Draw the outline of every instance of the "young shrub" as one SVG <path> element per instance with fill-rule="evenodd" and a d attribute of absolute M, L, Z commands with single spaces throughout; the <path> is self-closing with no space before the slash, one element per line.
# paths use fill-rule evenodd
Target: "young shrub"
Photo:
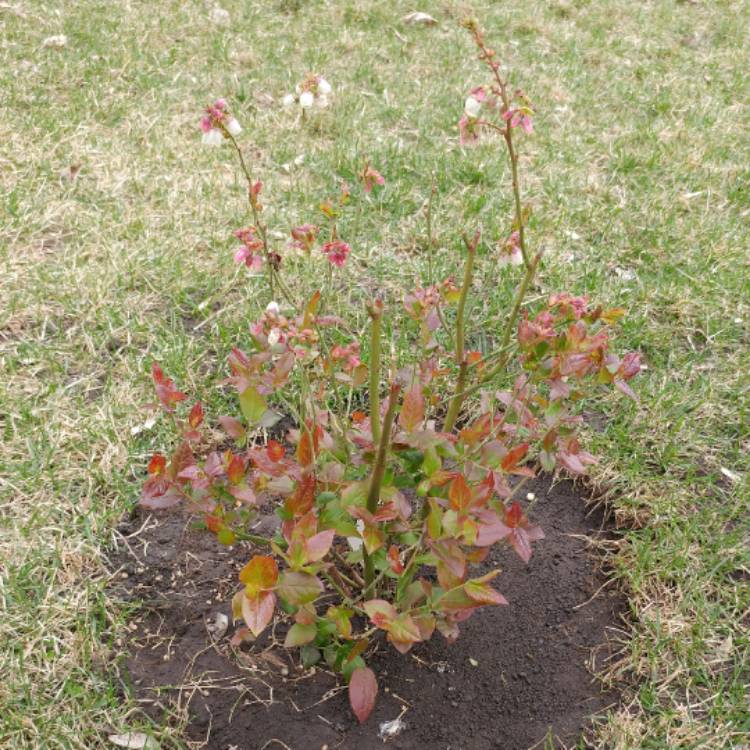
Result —
<path fill-rule="evenodd" d="M 202 514 L 207 528 L 224 544 L 250 540 L 257 551 L 239 574 L 241 586 L 232 600 L 233 619 L 243 621 L 232 642 L 259 637 L 280 608 L 289 623 L 284 646 L 299 649 L 305 666 L 322 660 L 348 680 L 351 706 L 360 723 L 367 719 L 377 698 L 377 679 L 366 663 L 376 638 L 383 637 L 402 654 L 432 637 L 436 630 L 451 642 L 459 635 L 460 624 L 482 607 L 508 604 L 494 583 L 500 571 L 474 572 L 495 544 L 507 543 L 526 562 L 545 533 L 529 520 L 519 498 L 538 468 L 580 474 L 595 458 L 580 445 L 575 404 L 599 386 L 613 385 L 633 398 L 628 382 L 640 369 L 638 354 L 620 358 L 609 349 L 612 327 L 624 311 L 591 306 L 585 298 L 558 292 L 532 312 L 523 303 L 540 265 L 541 253 L 530 250 L 527 234 L 528 209 L 522 205 L 516 139 L 533 134 L 532 109 L 524 94 L 512 92 L 475 22 L 465 23 L 492 80 L 470 91 L 458 129 L 465 144 L 494 132 L 502 139 L 510 162 L 514 210 L 506 236 L 496 241 L 495 262 L 520 277 L 494 352 L 482 354 L 467 349 L 468 308 L 481 234 L 464 235 L 465 258 L 460 286 L 450 279 L 406 292 L 402 310 L 389 310 L 388 315 L 402 315 L 414 332 L 418 361 L 382 372 L 381 328 L 386 309 L 379 298 L 370 302 L 368 343 L 350 337 L 344 320 L 323 312 L 320 291 L 289 315 L 273 300 L 251 328 L 253 351 L 232 350 L 228 383 L 237 391 L 239 414 L 217 419 L 234 448 L 203 452 L 204 413 L 197 402 L 183 420 L 176 413 L 185 397 L 154 363 L 153 377 L 159 402 L 174 422 L 179 438 L 169 460 L 157 452 L 151 460 L 141 502 L 145 508 L 162 509 L 181 503 L 191 512 Z M 279 292 L 290 309 L 296 306 L 282 276 L 281 256 L 269 245 L 269 234 L 262 220 L 261 185 L 247 170 L 226 103 L 217 101 L 204 118 L 203 129 L 232 144 L 246 178 L 253 225 L 238 232 L 237 260 L 266 275 L 271 296 Z M 291 230 L 294 246 L 331 267 L 345 265 L 351 249 L 337 234 L 336 216 L 350 198 L 346 187 L 338 204 L 324 203 L 325 227 L 306 223 Z M 279 418 L 274 408 L 287 412 L 297 423 L 284 440 L 258 444 L 258 429 Z M 277 532 L 266 538 L 249 532 L 260 505 L 272 503 L 280 520 Z M 360 176 L 365 193 L 383 184 L 385 179 L 367 162 Z M 366 389 L 367 412 L 351 409 L 353 392 Z M 359 359 L 366 343 L 370 361 Z"/>

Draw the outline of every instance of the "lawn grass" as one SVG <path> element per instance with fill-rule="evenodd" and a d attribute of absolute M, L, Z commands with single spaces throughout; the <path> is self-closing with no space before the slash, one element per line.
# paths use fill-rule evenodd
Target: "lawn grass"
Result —
<path fill-rule="evenodd" d="M 535 136 L 522 143 L 526 197 L 533 203 L 531 242 L 547 251 L 539 293 L 562 288 L 629 309 L 620 344 L 643 352 L 648 368 L 637 383 L 638 406 L 607 396 L 595 404 L 607 427 L 589 438 L 602 460 L 591 478 L 613 504 L 625 535 L 612 549 L 615 574 L 630 597 L 630 615 L 619 660 L 596 666 L 625 685 L 625 703 L 597 731 L 597 746 L 611 748 L 735 748 L 748 744 L 750 565 L 750 290 L 749 3 L 577 0 L 424 4 L 440 23 L 434 27 L 410 27 L 399 20 L 413 4 L 377 0 L 222 2 L 232 20 L 228 27 L 210 21 L 211 2 L 14 2 L 0 4 L 0 254 L 0 426 L 0 746 L 7 748 L 90 748 L 106 745 L 106 733 L 137 726 L 139 719 L 108 674 L 128 617 L 106 594 L 105 558 L 118 517 L 135 501 L 148 451 L 160 440 L 159 426 L 148 427 L 148 366 L 155 357 L 176 380 L 217 408 L 225 397 L 215 388 L 231 345 L 247 341 L 246 324 L 267 301 L 264 288 L 233 266 L 231 230 L 246 224 L 242 183 L 227 151 L 201 148 L 196 123 L 201 106 L 221 94 L 231 100 L 268 199 L 267 219 L 279 231 L 316 216 L 316 204 L 354 176 L 366 156 L 388 179 L 365 213 L 353 205 L 340 227 L 353 248 L 350 297 L 338 303 L 363 321 L 360 302 L 377 289 L 394 299 L 407 282 L 426 277 L 423 208 L 434 180 L 438 272 L 455 267 L 462 229 L 481 225 L 489 238 L 507 226 L 511 196 L 499 143 L 460 149 L 456 125 L 467 89 L 485 80 L 458 19 L 473 12 L 538 109 Z M 304 124 L 279 101 L 309 69 L 325 74 L 335 87 L 335 107 Z M 499 321 L 514 280 L 485 262 L 472 320 Z M 299 293 L 312 290 L 315 278 L 302 263 L 290 274 Z M 63 48 L 42 46 L 46 37 L 67 35 Z M 161 728 L 166 747 L 178 730 Z"/>

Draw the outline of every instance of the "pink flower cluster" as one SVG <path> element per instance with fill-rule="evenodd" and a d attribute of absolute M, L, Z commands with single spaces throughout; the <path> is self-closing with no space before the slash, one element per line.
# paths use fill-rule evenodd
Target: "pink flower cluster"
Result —
<path fill-rule="evenodd" d="M 349 372 L 361 364 L 360 353 L 360 343 L 355 341 L 346 346 L 337 345 L 332 348 L 331 353 L 331 359 L 335 362 L 342 362 L 344 371 Z"/>
<path fill-rule="evenodd" d="M 385 179 L 381 173 L 366 164 L 361 175 L 365 192 L 370 193 L 375 185 L 382 186 L 385 184 Z"/>
<path fill-rule="evenodd" d="M 351 250 L 350 246 L 347 243 L 340 240 L 334 240 L 323 245 L 322 251 L 327 257 L 330 263 L 339 267 L 343 267 Z"/>
<path fill-rule="evenodd" d="M 207 145 L 221 145 L 225 137 L 239 135 L 242 129 L 238 121 L 228 111 L 226 100 L 220 98 L 215 101 L 214 104 L 206 107 L 205 112 L 200 121 L 200 127 L 203 132 L 203 143 Z"/>
<path fill-rule="evenodd" d="M 314 245 L 320 228 L 314 224 L 306 223 L 291 229 L 291 235 L 293 239 L 292 246 L 303 251 L 309 256 Z"/>
<path fill-rule="evenodd" d="M 235 253 L 234 258 L 236 263 L 244 263 L 252 272 L 258 272 L 262 269 L 263 258 L 260 252 L 263 247 L 262 241 L 257 237 L 256 228 L 251 226 L 247 228 L 236 230 L 233 235 L 242 243 Z"/>

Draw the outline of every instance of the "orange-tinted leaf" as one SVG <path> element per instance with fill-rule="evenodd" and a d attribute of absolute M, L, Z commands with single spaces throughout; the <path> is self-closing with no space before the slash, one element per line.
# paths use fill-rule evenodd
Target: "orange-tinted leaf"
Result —
<path fill-rule="evenodd" d="M 469 597 L 477 603 L 487 605 L 500 605 L 508 603 L 504 596 L 489 585 L 487 581 L 495 577 L 499 571 L 493 571 L 492 573 L 477 579 L 471 579 L 465 583 L 464 588 Z"/>
<path fill-rule="evenodd" d="M 374 707 L 378 690 L 377 681 L 374 673 L 369 667 L 361 667 L 353 671 L 349 686 L 349 699 L 352 709 L 360 723 L 364 723 L 371 713 Z"/>
<path fill-rule="evenodd" d="M 353 611 L 343 607 L 329 607 L 326 613 L 327 618 L 336 625 L 339 635 L 345 639 L 350 639 L 352 631 L 351 618 Z"/>
<path fill-rule="evenodd" d="M 200 402 L 196 402 L 189 413 L 188 420 L 190 427 L 194 429 L 198 427 L 202 423 L 204 418 L 204 414 L 202 406 Z"/>
<path fill-rule="evenodd" d="M 312 325 L 321 297 L 321 291 L 316 291 L 309 300 L 305 309 L 302 328 L 308 328 Z"/>
<path fill-rule="evenodd" d="M 232 455 L 227 468 L 227 474 L 229 481 L 233 484 L 238 484 L 243 481 L 245 474 L 245 463 L 243 457 L 239 455 Z"/>
<path fill-rule="evenodd" d="M 509 451 L 503 459 L 501 463 L 502 468 L 506 471 L 510 471 L 515 468 L 518 464 L 525 456 L 528 451 L 529 446 L 528 443 L 522 443 Z"/>
<path fill-rule="evenodd" d="M 310 432 L 306 429 L 302 429 L 296 453 L 298 462 L 302 467 L 306 467 L 312 464 L 314 460 L 314 452 Z"/>
<path fill-rule="evenodd" d="M 425 410 L 423 393 L 420 386 L 416 385 L 405 394 L 399 418 L 399 423 L 404 430 L 411 432 L 419 426 L 424 418 Z"/>
<path fill-rule="evenodd" d="M 389 565 L 392 571 L 397 574 L 401 574 L 404 570 L 404 566 L 401 561 L 398 548 L 394 545 L 391 545 L 387 553 L 387 557 Z"/>
<path fill-rule="evenodd" d="M 262 591 L 266 591 L 272 588 L 276 585 L 278 578 L 278 567 L 275 560 L 269 556 L 262 556 L 256 555 L 244 566 L 239 575 L 239 580 L 246 585 L 246 592 L 249 596 L 253 596 Z"/>
<path fill-rule="evenodd" d="M 463 475 L 459 473 L 453 480 L 449 488 L 449 498 L 451 506 L 455 510 L 460 511 L 466 508 L 471 504 L 472 498 L 472 493 Z"/>
<path fill-rule="evenodd" d="M 166 458 L 162 455 L 156 452 L 152 457 L 148 465 L 148 469 L 147 470 L 150 475 L 158 475 L 164 473 L 166 466 Z"/>
<path fill-rule="evenodd" d="M 283 446 L 277 440 L 269 440 L 266 447 L 266 451 L 269 459 L 274 463 L 280 461 L 284 457 L 285 453 Z"/>
<path fill-rule="evenodd" d="M 221 521 L 216 515 L 206 514 L 205 519 L 206 525 L 209 531 L 213 533 L 218 533 L 222 525 Z"/>
<path fill-rule="evenodd" d="M 358 656 L 364 652 L 369 644 L 369 638 L 364 638 L 356 642 L 352 648 L 346 658 L 346 662 L 351 662 Z"/>

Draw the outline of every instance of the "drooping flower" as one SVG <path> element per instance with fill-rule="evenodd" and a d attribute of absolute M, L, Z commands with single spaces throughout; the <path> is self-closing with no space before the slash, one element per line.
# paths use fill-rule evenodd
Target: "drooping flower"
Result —
<path fill-rule="evenodd" d="M 263 262 L 263 258 L 260 252 L 263 247 L 263 243 L 256 235 L 256 227 L 249 227 L 247 228 L 234 231 L 234 236 L 242 243 L 235 253 L 234 258 L 236 263 L 244 263 L 249 269 L 255 273 L 261 270 Z"/>
<path fill-rule="evenodd" d="M 523 258 L 520 243 L 520 233 L 514 230 L 509 237 L 504 241 L 500 241 L 500 253 L 498 261 L 501 265 L 505 265 L 509 264 L 515 266 L 523 264 Z"/>
<path fill-rule="evenodd" d="M 226 124 L 226 129 L 231 135 L 236 137 L 238 135 L 243 131 L 238 121 L 234 117 L 230 117 Z"/>
<path fill-rule="evenodd" d="M 230 135 L 234 137 L 240 134 L 242 129 L 238 121 L 229 112 L 227 108 L 227 102 L 223 99 L 217 99 L 214 104 L 205 108 L 205 112 L 200 121 L 200 126 L 203 133 L 202 142 L 207 145 L 221 145 L 226 135 Z"/>
<path fill-rule="evenodd" d="M 308 73 L 302 82 L 295 85 L 295 94 L 290 93 L 285 95 L 282 100 L 283 105 L 288 107 L 297 102 L 302 109 L 306 110 L 313 107 L 324 108 L 328 107 L 330 102 L 329 99 L 332 93 L 332 86 L 326 79 L 319 75 L 312 73 Z"/>
<path fill-rule="evenodd" d="M 465 101 L 464 111 L 467 116 L 471 118 L 478 118 L 479 114 L 481 110 L 481 102 L 472 96 L 469 96 Z"/>
<path fill-rule="evenodd" d="M 460 119 L 458 125 L 460 133 L 460 141 L 461 145 L 470 145 L 476 143 L 479 139 L 479 133 L 478 120 L 465 114 Z"/>
<path fill-rule="evenodd" d="M 324 244 L 321 251 L 327 256 L 330 263 L 339 267 L 342 267 L 346 261 L 347 257 L 351 250 L 350 246 L 346 243 L 340 240 L 334 240 L 334 241 Z"/>
<path fill-rule="evenodd" d="M 368 164 L 366 164 L 361 175 L 365 192 L 370 193 L 375 185 L 382 186 L 385 184 L 385 179 L 381 173 L 374 169 Z"/>
<path fill-rule="evenodd" d="M 469 95 L 465 101 L 464 113 L 470 118 L 477 119 L 481 110 L 482 104 L 486 97 L 486 90 L 481 86 L 471 90 Z"/>
<path fill-rule="evenodd" d="M 509 123 L 510 127 L 514 128 L 520 125 L 527 134 L 531 134 L 533 131 L 532 117 L 534 113 L 530 105 L 530 102 L 526 96 L 521 90 L 517 90 L 513 98 L 519 102 L 518 106 L 509 108 L 503 115 L 504 120 Z"/>
<path fill-rule="evenodd" d="M 511 109 L 504 113 L 503 118 L 507 121 L 509 121 L 511 127 L 514 128 L 520 125 L 527 134 L 531 134 L 533 131 L 533 123 L 531 117 L 532 112 L 529 108 L 523 107 Z"/>

